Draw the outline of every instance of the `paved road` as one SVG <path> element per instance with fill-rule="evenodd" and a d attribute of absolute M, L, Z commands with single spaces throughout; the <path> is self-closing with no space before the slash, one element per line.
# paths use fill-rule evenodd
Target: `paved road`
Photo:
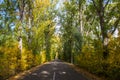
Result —
<path fill-rule="evenodd" d="M 63 62 L 59 61 L 55 61 L 57 60 L 47 63 L 44 65 L 40 67 L 36 70 L 28 75 L 27 75 L 21 79 L 18 80 L 89 80 L 87 79 L 81 75 L 81 74 L 76 71 L 69 65 Z"/>

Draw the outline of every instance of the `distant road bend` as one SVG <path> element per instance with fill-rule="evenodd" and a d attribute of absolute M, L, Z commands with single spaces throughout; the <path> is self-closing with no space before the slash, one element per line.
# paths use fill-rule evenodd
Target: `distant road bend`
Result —
<path fill-rule="evenodd" d="M 66 63 L 59 60 L 55 60 L 50 62 L 49 62 L 41 66 L 36 70 L 34 71 L 29 74 L 28 74 L 23 77 L 22 77 L 19 79 L 17 80 L 89 80 L 84 76 L 83 76 L 78 72 L 71 67 L 71 66 Z"/>

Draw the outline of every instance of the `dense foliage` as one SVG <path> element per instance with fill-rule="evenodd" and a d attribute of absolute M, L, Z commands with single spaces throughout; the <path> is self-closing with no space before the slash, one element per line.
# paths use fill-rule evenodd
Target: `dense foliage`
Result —
<path fill-rule="evenodd" d="M 7 78 L 20 72 L 25 70 L 30 69 L 30 68 L 50 60 L 54 59 L 55 55 L 55 50 L 53 50 L 54 46 L 51 44 L 55 42 L 54 39 L 57 37 L 54 35 L 55 29 L 55 23 L 54 19 L 56 16 L 56 12 L 55 8 L 56 4 L 56 1 L 53 2 L 49 0 L 34 0 L 36 1 L 30 0 L 4 0 L 0 1 L 0 80 L 6 79 Z"/>
<path fill-rule="evenodd" d="M 19 72 L 24 71 L 33 67 L 41 64 L 47 61 L 54 60 L 52 59 L 58 58 L 65 61 L 70 62 L 79 66 L 99 76 L 105 77 L 111 80 L 119 80 L 120 72 L 120 16 L 120 0 L 0 0 L 0 80 L 8 79 L 9 77 L 19 73 Z"/>
<path fill-rule="evenodd" d="M 119 80 L 120 72 L 120 59 L 119 61 L 120 54 L 119 52 L 120 48 L 119 44 L 120 40 L 119 41 L 120 34 L 119 36 L 120 26 L 120 1 L 114 0 L 68 0 L 66 1 L 65 1 L 60 9 L 59 14 L 60 21 L 59 19 L 59 21 L 61 26 L 60 28 L 61 34 L 60 32 L 61 38 L 61 46 L 62 44 L 61 53 L 61 59 L 65 60 L 66 61 L 71 62 L 80 66 L 84 68 L 92 73 L 96 74 L 99 76 L 105 77 L 112 80 Z"/>

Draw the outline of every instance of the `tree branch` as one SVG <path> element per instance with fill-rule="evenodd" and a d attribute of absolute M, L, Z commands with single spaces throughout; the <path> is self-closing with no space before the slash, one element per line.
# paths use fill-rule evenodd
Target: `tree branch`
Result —
<path fill-rule="evenodd" d="M 104 7 L 104 10 L 108 4 L 110 0 L 108 0 Z"/>
<path fill-rule="evenodd" d="M 114 24 L 114 30 L 110 32 L 112 33 L 110 34 L 114 34 L 114 32 L 115 32 L 120 21 L 120 15 L 119 17 Z"/>
<path fill-rule="evenodd" d="M 93 4 L 96 9 L 97 13 L 100 14 L 99 10 L 94 0 L 92 0 Z"/>
<path fill-rule="evenodd" d="M 94 0 L 92 0 L 93 4 L 96 9 L 97 11 L 98 9 L 96 5 Z"/>

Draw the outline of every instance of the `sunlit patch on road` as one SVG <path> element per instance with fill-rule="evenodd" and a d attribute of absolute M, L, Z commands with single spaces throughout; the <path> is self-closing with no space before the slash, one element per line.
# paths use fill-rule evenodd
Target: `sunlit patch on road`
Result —
<path fill-rule="evenodd" d="M 38 74 L 36 73 L 32 73 L 33 76 L 36 76 Z"/>
<path fill-rule="evenodd" d="M 48 75 L 51 74 L 47 71 L 42 71 L 41 74 L 44 74 Z"/>

